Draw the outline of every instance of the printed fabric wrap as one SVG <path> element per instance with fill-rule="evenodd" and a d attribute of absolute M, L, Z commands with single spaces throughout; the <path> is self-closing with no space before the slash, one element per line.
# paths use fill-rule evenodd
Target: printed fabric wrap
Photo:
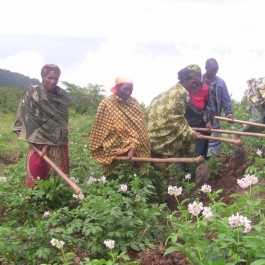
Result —
<path fill-rule="evenodd" d="M 101 164 L 102 164 L 102 173 L 107 176 L 115 169 L 119 162 L 115 160 L 116 156 L 127 155 L 126 153 L 132 148 L 136 148 L 136 155 L 139 157 L 150 157 L 150 145 L 146 125 L 141 108 L 137 100 L 131 97 L 125 101 L 119 98 L 115 93 L 100 103 L 94 124 L 90 134 L 90 151 L 93 160 Z"/>
<path fill-rule="evenodd" d="M 248 89 L 247 94 L 248 102 L 250 105 L 254 105 L 258 107 L 262 107 L 265 108 L 264 104 L 265 102 L 265 77 L 261 77 L 263 78 L 255 79 L 254 78 L 247 81 L 248 85 Z"/>
<path fill-rule="evenodd" d="M 176 85 L 156 97 L 151 103 L 147 110 L 148 122 L 148 129 L 151 146 L 152 157 L 162 158 L 194 157 L 195 145 L 195 133 L 189 126 L 187 121 L 184 116 L 188 100 L 189 100 L 189 95 L 185 88 L 178 82 Z M 167 171 L 173 164 L 169 163 L 155 163 L 154 166 L 158 169 Z"/>
<path fill-rule="evenodd" d="M 200 71 L 200 68 L 196 65 L 189 65 L 178 72 L 178 78 L 181 82 L 184 78 L 188 78 L 189 79 L 193 77 L 197 76 L 197 71 Z"/>
<path fill-rule="evenodd" d="M 254 78 L 247 81 L 248 86 L 247 95 L 247 109 L 252 112 L 251 113 L 251 117 L 250 121 L 252 122 L 259 123 L 265 123 L 265 77 L 261 77 L 263 78 L 256 79 Z M 262 132 L 264 128 L 255 126 L 247 125 L 243 125 L 243 126 L 240 130 L 240 131 L 247 132 Z"/>
<path fill-rule="evenodd" d="M 38 144 L 42 144 L 59 146 L 68 144 L 68 98 L 65 90 L 57 86 L 55 89 L 56 94 L 47 93 L 42 85 L 37 86 L 31 86 L 27 89 L 23 98 L 20 103 L 17 113 L 17 115 L 13 131 L 20 130 L 20 138 L 32 143 Z"/>

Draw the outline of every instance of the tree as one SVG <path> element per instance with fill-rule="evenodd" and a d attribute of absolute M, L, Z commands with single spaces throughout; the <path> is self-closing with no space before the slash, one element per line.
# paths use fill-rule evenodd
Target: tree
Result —
<path fill-rule="evenodd" d="M 31 84 L 32 85 L 39 85 L 40 83 L 38 79 L 28 77 L 18 73 L 12 72 L 8 70 L 0 69 L 0 85 L 3 87 L 19 88 L 22 90 L 23 90 Z"/>
<path fill-rule="evenodd" d="M 82 114 L 86 113 L 88 114 L 92 114 L 96 113 L 99 104 L 105 97 L 102 93 L 106 92 L 104 91 L 106 90 L 102 89 L 102 85 L 87 83 L 89 84 L 85 87 L 81 87 L 76 85 L 75 84 L 64 81 L 62 81 L 63 85 L 66 86 L 66 90 L 68 93 L 69 98 L 70 102 L 70 108 L 74 110 L 77 113 Z"/>

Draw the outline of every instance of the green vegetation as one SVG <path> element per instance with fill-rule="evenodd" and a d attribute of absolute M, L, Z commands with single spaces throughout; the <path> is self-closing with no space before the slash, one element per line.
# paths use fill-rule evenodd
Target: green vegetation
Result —
<path fill-rule="evenodd" d="M 40 84 L 39 80 L 37 79 L 28 77 L 21 74 L 12 72 L 8 70 L 0 69 L 0 86 L 8 87 L 13 88 L 18 88 L 22 90 L 23 90 L 31 84 L 33 85 L 37 85 Z"/>
<path fill-rule="evenodd" d="M 15 113 L 18 105 L 23 93 L 20 89 L 16 88 L 4 87 L 0 86 L 0 96 L 1 94 L 0 101 L 0 113 Z"/>
<path fill-rule="evenodd" d="M 80 114 L 95 114 L 98 106 L 100 102 L 105 98 L 102 94 L 106 90 L 103 90 L 101 85 L 94 84 L 88 83 L 87 87 L 83 87 L 83 88 L 71 83 L 63 81 L 62 83 L 66 86 L 66 91 L 68 92 L 68 96 L 70 101 L 70 107 L 73 112 Z"/>
<path fill-rule="evenodd" d="M 264 191 L 264 186 L 260 183 L 264 176 L 265 159 L 256 154 L 257 149 L 264 145 L 264 139 L 249 137 L 241 137 L 248 149 L 248 160 L 253 164 L 247 168 L 246 174 L 255 174 L 257 179 L 252 176 L 252 181 L 245 190 L 240 190 L 240 194 L 231 194 L 230 197 L 233 201 L 229 204 L 225 202 L 220 190 L 195 188 L 195 184 L 183 175 L 180 177 L 164 179 L 150 165 L 147 171 L 133 168 L 126 164 L 121 165 L 118 171 L 112 177 L 104 178 L 101 174 L 101 167 L 90 158 L 89 143 L 89 133 L 92 127 L 97 106 L 102 98 L 100 86 L 89 84 L 87 88 L 82 88 L 65 82 L 71 101 L 69 132 L 69 147 L 71 167 L 71 178 L 86 193 L 84 198 L 80 195 L 78 208 L 73 207 L 77 195 L 58 177 L 43 181 L 36 181 L 35 189 L 25 189 L 24 184 L 26 172 L 27 146 L 24 141 L 18 140 L 12 129 L 15 113 L 14 109 L 15 101 L 8 101 L 12 111 L 8 114 L 0 113 L 0 162 L 5 162 L 0 165 L 0 264 L 75 264 L 87 265 L 106 264 L 139 264 L 140 260 L 130 260 L 128 253 L 132 251 L 144 251 L 158 247 L 163 242 L 165 254 L 182 251 L 191 263 L 200 265 L 245 264 L 265 264 L 264 236 L 262 232 L 265 228 L 264 207 L 265 200 L 258 194 Z M 222 166 L 222 156 L 231 155 L 237 148 L 229 144 L 222 144 L 222 154 L 208 162 L 214 180 L 214 172 Z M 245 107 L 242 103 L 234 102 L 233 108 L 237 119 L 249 120 L 249 115 L 245 111 Z M 221 127 L 232 130 L 238 130 L 242 125 L 223 122 Z M 167 209 L 166 200 L 176 199 L 173 210 Z M 200 205 L 202 196 L 208 197 L 204 205 Z M 246 184 L 242 179 L 239 188 Z M 12 89 L 11 95 L 15 95 L 16 90 Z M 11 161 L 17 161 L 10 165 L 6 165 Z"/>

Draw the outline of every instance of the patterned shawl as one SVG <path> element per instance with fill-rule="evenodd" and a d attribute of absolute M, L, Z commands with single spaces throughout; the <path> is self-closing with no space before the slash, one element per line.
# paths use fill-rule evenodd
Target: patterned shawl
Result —
<path fill-rule="evenodd" d="M 258 107 L 261 107 L 261 105 L 264 109 L 265 97 L 265 79 L 263 76 L 262 78 L 256 79 L 254 79 L 254 78 L 247 81 L 248 85 L 247 96 L 249 105 L 254 105 Z"/>
<path fill-rule="evenodd" d="M 156 97 L 151 103 L 147 110 L 148 120 L 148 130 L 151 144 L 152 156 L 157 157 L 194 157 L 195 143 L 195 133 L 189 126 L 184 116 L 189 95 L 185 88 L 178 82 L 176 85 Z M 170 168 L 164 162 L 156 165 L 157 168 L 163 169 Z"/>
<path fill-rule="evenodd" d="M 20 103 L 17 113 L 17 115 L 13 131 L 21 130 L 20 137 L 21 138 L 29 142 L 39 144 L 56 145 L 56 146 L 68 144 L 68 99 L 65 90 L 57 86 L 55 89 L 57 93 L 53 94 L 47 93 L 41 84 L 40 86 L 31 86 L 27 89 L 23 98 Z"/>
<path fill-rule="evenodd" d="M 141 108 L 137 100 L 131 97 L 126 101 L 120 99 L 117 95 L 113 94 L 100 103 L 94 125 L 90 134 L 90 148 L 92 159 L 97 162 L 103 164 L 103 174 L 108 175 L 113 171 L 118 164 L 118 162 L 114 160 L 116 156 L 124 154 L 133 146 L 136 150 L 136 155 L 139 157 L 150 157 L 150 144 L 146 127 L 146 123 L 145 123 Z"/>

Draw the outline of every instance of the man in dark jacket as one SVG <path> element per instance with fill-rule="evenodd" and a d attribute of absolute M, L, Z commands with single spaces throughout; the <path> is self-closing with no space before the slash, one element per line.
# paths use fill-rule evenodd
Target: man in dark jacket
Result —
<path fill-rule="evenodd" d="M 220 116 L 223 109 L 226 116 L 232 120 L 233 120 L 232 105 L 231 99 L 229 95 L 227 87 L 223 79 L 215 75 L 218 73 L 219 66 L 216 60 L 211 58 L 206 61 L 206 67 L 205 65 L 206 73 L 202 77 L 202 82 L 209 86 L 209 92 L 212 99 L 214 103 L 213 116 Z M 209 143 L 207 156 L 209 157 L 213 155 L 217 155 L 221 149 L 221 143 L 218 141 L 214 141 L 210 140 Z M 213 129 L 220 129 L 220 121 L 214 118 L 212 126 Z M 213 131 L 212 136 L 218 137 L 220 133 L 214 133 Z"/>

